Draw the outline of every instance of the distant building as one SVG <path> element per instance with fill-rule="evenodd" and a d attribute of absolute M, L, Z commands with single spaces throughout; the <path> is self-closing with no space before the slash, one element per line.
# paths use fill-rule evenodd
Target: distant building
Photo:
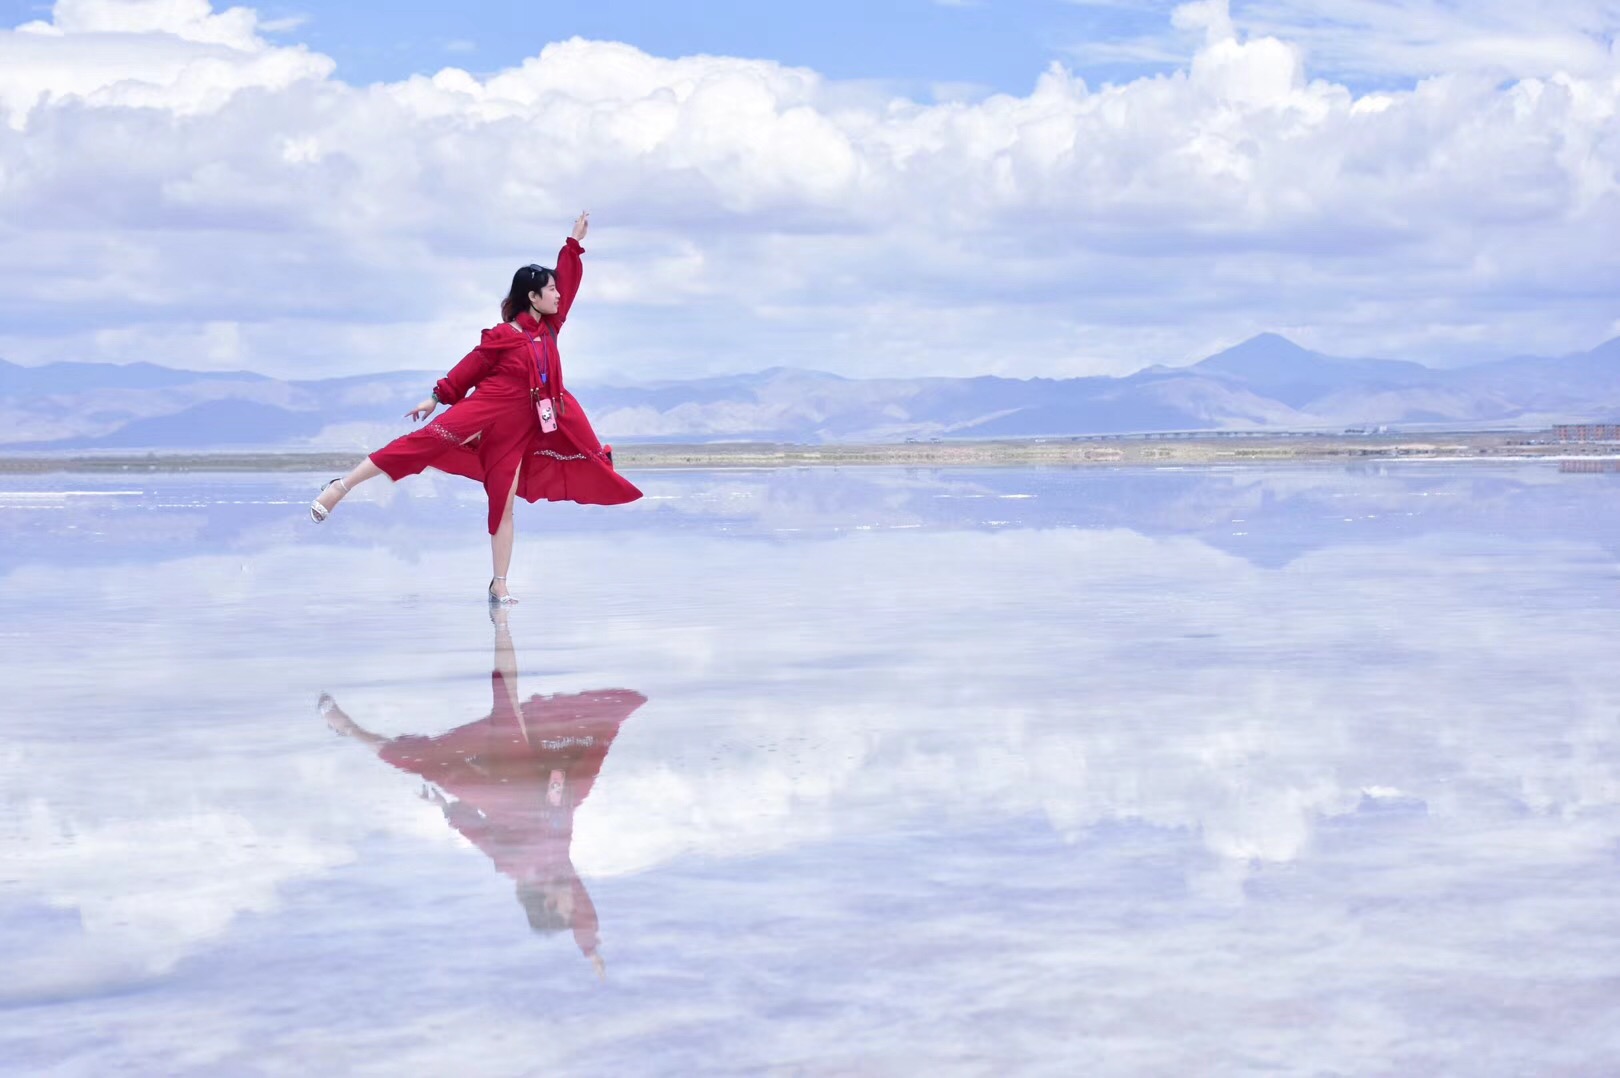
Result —
<path fill-rule="evenodd" d="M 1560 443 L 1581 442 L 1620 442 L 1620 423 L 1597 423 L 1593 424 L 1559 424 L 1553 426 L 1553 440 Z"/>

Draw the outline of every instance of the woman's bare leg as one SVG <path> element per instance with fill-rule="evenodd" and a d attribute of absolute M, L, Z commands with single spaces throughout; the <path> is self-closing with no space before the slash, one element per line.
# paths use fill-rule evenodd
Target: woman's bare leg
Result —
<path fill-rule="evenodd" d="M 368 480 L 384 474 L 371 460 L 369 455 L 353 468 L 343 479 L 342 484 L 334 483 L 327 487 L 316 500 L 329 511 L 358 485 Z"/>
<path fill-rule="evenodd" d="M 493 575 L 495 579 L 491 590 L 497 599 L 510 595 L 505 578 L 510 567 L 515 541 L 515 499 L 522 468 L 513 477 L 511 488 L 507 495 L 503 516 L 496 532 L 491 535 Z"/>
<path fill-rule="evenodd" d="M 318 702 L 318 709 L 334 732 L 360 740 L 374 748 L 378 748 L 387 743 L 388 739 L 363 728 L 342 710 L 330 695 L 322 693 Z"/>
<path fill-rule="evenodd" d="M 506 698 L 505 702 L 521 720 L 521 710 L 518 691 L 518 670 L 514 647 L 510 633 L 508 607 L 496 605 L 491 608 L 491 617 L 495 627 L 494 672 L 500 675 Z M 499 708 L 501 700 L 494 705 Z"/>

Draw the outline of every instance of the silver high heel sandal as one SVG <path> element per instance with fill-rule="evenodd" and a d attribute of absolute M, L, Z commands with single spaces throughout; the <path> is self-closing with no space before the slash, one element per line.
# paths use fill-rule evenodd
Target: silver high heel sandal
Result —
<path fill-rule="evenodd" d="M 323 523 L 330 514 L 332 510 L 320 504 L 318 498 L 310 504 L 310 513 L 312 521 L 316 523 Z M 345 494 L 352 492 L 342 477 L 331 479 L 321 487 L 321 493 L 334 484 L 338 484 Z"/>
<path fill-rule="evenodd" d="M 494 582 L 497 580 L 506 581 L 506 576 L 497 576 L 492 578 L 488 587 L 488 600 L 491 605 L 513 605 L 518 603 L 519 601 L 516 597 L 509 595 L 502 597 L 496 596 L 493 590 Z"/>

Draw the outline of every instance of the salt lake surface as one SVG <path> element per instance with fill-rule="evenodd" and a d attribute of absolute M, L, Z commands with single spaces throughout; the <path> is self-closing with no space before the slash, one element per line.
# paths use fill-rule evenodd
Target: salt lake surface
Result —
<path fill-rule="evenodd" d="M 319 528 L 303 516 L 315 476 L 121 476 L 0 479 L 0 1070 L 57 1074 L 888 1075 L 1609 1074 L 1620 1059 L 1620 475 L 1560 474 L 1554 465 L 1413 465 L 1228 470 L 821 470 L 639 474 L 649 498 L 629 508 L 522 507 L 513 589 L 526 600 L 497 625 L 480 597 L 488 572 L 480 492 L 446 476 L 368 486 Z"/>

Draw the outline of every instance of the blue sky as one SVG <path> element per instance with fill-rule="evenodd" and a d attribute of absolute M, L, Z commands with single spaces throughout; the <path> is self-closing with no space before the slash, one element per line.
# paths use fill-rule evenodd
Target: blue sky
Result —
<path fill-rule="evenodd" d="M 26 363 L 78 359 L 311 374 L 438 366 L 465 351 L 515 264 L 549 259 L 578 209 L 593 210 L 588 285 L 571 331 L 570 362 L 590 378 L 632 380 L 796 365 L 861 376 L 1122 374 L 1155 363 L 1188 363 L 1265 330 L 1332 354 L 1393 356 L 1440 364 L 1584 350 L 1620 333 L 1620 273 L 1607 238 L 1620 233 L 1620 0 L 1568 0 L 1546 9 L 1507 0 L 1066 0 L 785 4 L 430 5 L 424 10 L 330 3 L 222 8 L 203 0 L 62 0 L 0 7 L 0 358 Z"/>
<path fill-rule="evenodd" d="M 1173 3 L 1083 5 L 1054 0 L 952 5 L 930 0 L 827 0 L 821 3 L 718 0 L 681 4 L 643 0 L 600 0 L 546 4 L 491 0 L 455 4 L 387 5 L 315 0 L 310 3 L 261 5 L 258 9 L 269 25 L 297 24 L 275 34 L 276 39 L 302 41 L 337 61 L 336 76 L 352 83 L 388 81 L 453 65 L 484 73 L 519 64 L 548 41 L 576 36 L 629 43 L 655 55 L 676 56 L 700 53 L 769 58 L 785 64 L 811 67 L 832 79 L 878 79 L 925 95 L 934 84 L 958 84 L 1024 94 L 1048 62 L 1065 59 L 1078 44 L 1147 34 L 1161 27 Z M 48 16 L 50 4 L 0 2 L 6 26 Z M 1164 64 L 1094 63 L 1086 73 L 1101 78 L 1130 77 Z"/>

